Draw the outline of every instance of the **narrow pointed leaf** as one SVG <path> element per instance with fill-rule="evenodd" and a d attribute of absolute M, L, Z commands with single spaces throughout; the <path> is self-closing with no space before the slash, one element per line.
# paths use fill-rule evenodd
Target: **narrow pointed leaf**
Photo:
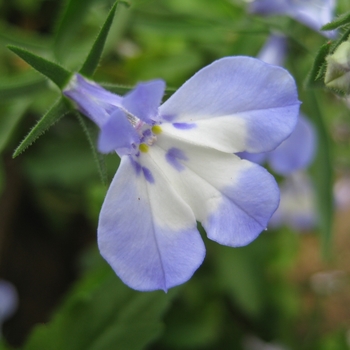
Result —
<path fill-rule="evenodd" d="M 4 149 L 10 140 L 13 133 L 16 127 L 23 116 L 29 104 L 29 99 L 25 100 L 21 100 L 11 105 L 2 113 L 2 117 L 0 119 L 0 154 Z"/>
<path fill-rule="evenodd" d="M 325 59 L 328 54 L 329 54 L 331 47 L 330 43 L 325 43 L 327 44 L 322 45 L 316 56 L 312 67 L 309 73 L 305 82 L 305 87 L 310 88 L 320 86 L 324 86 L 323 76 L 325 72 L 326 67 L 326 63 Z"/>
<path fill-rule="evenodd" d="M 16 149 L 13 155 L 14 159 L 16 157 L 32 144 L 38 138 L 48 129 L 62 117 L 70 111 L 66 104 L 65 100 L 61 97 L 42 118 L 38 122 L 31 130 L 29 133 Z"/>
<path fill-rule="evenodd" d="M 72 73 L 67 70 L 59 65 L 53 62 L 43 58 L 39 56 L 24 49 L 14 46 L 9 45 L 8 48 L 20 57 L 35 69 L 42 74 L 48 78 L 52 81 L 61 89 L 65 86 L 71 77 Z"/>
<path fill-rule="evenodd" d="M 112 7 L 104 24 L 99 33 L 97 38 L 94 43 L 91 50 L 88 55 L 85 62 L 80 70 L 80 73 L 88 77 L 92 76 L 94 72 L 97 67 L 102 54 L 105 43 L 110 29 L 112 24 L 116 9 L 117 5 L 121 3 L 127 6 L 130 6 L 126 2 L 122 1 L 117 1 Z"/>
<path fill-rule="evenodd" d="M 345 25 L 350 24 L 350 11 L 348 11 L 337 18 L 333 21 L 329 23 L 328 23 L 321 28 L 321 30 L 333 30 Z"/>

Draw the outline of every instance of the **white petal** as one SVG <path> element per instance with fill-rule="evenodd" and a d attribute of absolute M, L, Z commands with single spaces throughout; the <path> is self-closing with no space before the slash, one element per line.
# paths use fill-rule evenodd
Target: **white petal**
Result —
<path fill-rule="evenodd" d="M 248 161 L 242 160 L 234 154 L 229 154 L 187 143 L 174 139 L 165 134 L 161 134 L 149 154 L 158 164 L 173 187 L 189 205 L 193 211 L 197 220 L 201 222 L 207 232 L 208 237 L 222 244 L 233 246 L 240 246 L 248 244 L 257 237 L 262 230 L 266 228 L 269 219 L 278 206 L 279 198 L 278 186 L 272 176 L 263 168 Z"/>

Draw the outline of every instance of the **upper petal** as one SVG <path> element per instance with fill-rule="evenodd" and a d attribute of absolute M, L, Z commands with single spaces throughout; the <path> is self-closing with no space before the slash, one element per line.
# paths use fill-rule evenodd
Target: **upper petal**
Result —
<path fill-rule="evenodd" d="M 157 162 L 172 186 L 192 209 L 197 220 L 201 222 L 207 232 L 208 237 L 222 244 L 233 246 L 240 246 L 248 244 L 258 236 L 260 232 L 266 228 L 269 219 L 278 206 L 279 198 L 279 193 L 277 185 L 273 177 L 263 168 L 248 161 L 242 160 L 233 154 L 223 153 L 214 149 L 201 147 L 190 143 L 185 143 L 169 134 L 162 133 L 159 137 L 150 154 Z M 170 152 L 173 159 L 168 158 Z"/>
<path fill-rule="evenodd" d="M 101 126 L 101 130 L 99 135 L 98 144 L 98 148 L 101 153 L 107 153 L 111 152 L 115 150 L 121 156 L 127 154 L 135 154 L 138 149 L 137 147 L 140 143 L 140 139 L 138 134 L 135 129 L 128 120 L 124 112 L 117 108 L 109 117 L 107 121 Z"/>
<path fill-rule="evenodd" d="M 242 151 L 261 152 L 272 150 L 291 133 L 297 120 L 299 105 L 295 83 L 287 71 L 280 67 L 276 67 L 250 57 L 227 57 L 217 61 L 199 71 L 172 95 L 160 108 L 161 117 L 164 121 L 163 126 L 179 137 L 192 143 L 211 147 L 226 152 L 238 152 Z M 189 128 L 180 128 L 184 123 L 194 126 Z"/>
<path fill-rule="evenodd" d="M 164 93 L 165 87 L 165 82 L 161 80 L 155 80 L 145 83 L 140 83 L 130 92 L 124 96 L 122 104 L 125 109 L 130 113 L 143 121 L 148 124 L 152 124 L 158 121 L 158 108 L 161 102 Z"/>
<path fill-rule="evenodd" d="M 187 281 L 203 261 L 205 253 L 204 245 L 196 227 L 196 222 L 192 211 L 173 189 L 162 175 L 160 171 L 147 154 L 141 154 L 142 159 L 135 157 L 122 157 L 121 164 L 108 192 L 101 211 L 98 232 L 98 241 L 101 254 L 109 263 L 121 279 L 132 288 L 145 291 L 160 289 L 164 290 Z"/>

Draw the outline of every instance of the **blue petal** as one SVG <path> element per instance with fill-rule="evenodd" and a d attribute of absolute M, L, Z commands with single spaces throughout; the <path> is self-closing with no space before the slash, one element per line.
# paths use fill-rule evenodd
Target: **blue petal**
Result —
<path fill-rule="evenodd" d="M 283 225 L 289 226 L 297 230 L 308 230 L 314 228 L 317 224 L 318 219 L 316 214 L 315 191 L 311 180 L 306 173 L 297 172 L 289 176 L 280 184 L 281 198 L 280 205 L 279 207 L 270 220 L 270 227 L 279 227 Z"/>
<path fill-rule="evenodd" d="M 256 153 L 242 152 L 238 152 L 240 153 L 236 153 L 236 155 L 243 159 L 245 159 L 257 164 L 262 164 L 266 161 L 267 155 L 268 153 Z"/>
<path fill-rule="evenodd" d="M 246 245 L 255 239 L 263 230 L 267 228 L 267 224 L 273 213 L 277 209 L 279 201 L 279 189 L 273 177 L 263 168 L 255 164 L 242 172 L 236 184 L 220 189 L 223 194 L 223 199 L 220 205 L 215 212 L 210 215 L 206 221 L 202 223 L 207 232 L 209 238 L 221 244 L 238 247 Z"/>
<path fill-rule="evenodd" d="M 283 66 L 285 60 L 287 48 L 287 41 L 286 36 L 282 35 L 272 34 L 268 40 L 258 54 L 258 58 L 267 63 L 279 66 Z"/>
<path fill-rule="evenodd" d="M 196 222 L 191 210 L 174 191 L 155 166 L 147 154 L 141 154 L 137 161 L 144 167 L 151 169 L 155 181 L 151 185 L 144 177 L 140 171 L 135 171 L 135 164 L 126 156 L 121 158 L 121 164 L 108 192 L 100 214 L 98 233 L 98 242 L 101 253 L 121 279 L 132 288 L 143 291 L 161 289 L 165 290 L 188 280 L 203 261 L 205 253 L 204 244 L 196 228 Z"/>
<path fill-rule="evenodd" d="M 158 121 L 158 108 L 161 102 L 164 93 L 165 87 L 164 81 L 160 80 L 155 80 L 145 83 L 139 83 L 131 92 L 126 95 L 123 99 L 122 105 L 129 113 L 143 121 L 148 124 L 153 124 Z"/>
<path fill-rule="evenodd" d="M 139 137 L 137 133 L 131 124 L 128 120 L 124 112 L 118 109 L 116 109 L 110 116 L 106 123 L 104 123 L 101 127 L 98 143 L 98 148 L 100 152 L 104 153 L 108 153 L 115 150 L 121 156 L 127 154 L 135 154 L 138 150 L 137 146 L 139 145 Z"/>
<path fill-rule="evenodd" d="M 63 93 L 77 104 L 79 110 L 93 121 L 100 127 L 107 122 L 109 116 L 121 103 L 121 97 L 104 89 L 96 83 L 88 81 L 79 74 L 75 74 L 68 85 L 64 90 Z"/>
<path fill-rule="evenodd" d="M 316 146 L 316 135 L 313 127 L 309 121 L 304 117 L 301 114 L 295 129 L 289 138 L 285 140 L 282 144 L 273 151 L 268 154 L 268 160 L 271 167 L 276 173 L 283 175 L 287 175 L 297 170 L 305 168 L 310 164 L 314 157 Z"/>
<path fill-rule="evenodd" d="M 289 0 L 256 0 L 250 3 L 249 11 L 253 13 L 257 13 L 265 15 L 274 14 L 286 14 L 290 12 L 292 8 L 291 1 Z M 308 0 L 303 0 L 306 1 Z"/>
<path fill-rule="evenodd" d="M 161 117 L 164 121 L 161 128 L 166 132 L 170 132 L 180 138 L 196 144 L 217 149 L 226 152 L 239 152 L 246 151 L 254 153 L 266 152 L 273 149 L 291 134 L 296 124 L 300 104 L 297 98 L 297 92 L 295 82 L 288 72 L 280 67 L 272 66 L 253 57 L 226 57 L 215 62 L 199 71 L 174 93 L 160 108 Z M 196 128 L 182 129 L 175 128 L 180 123 L 196 123 Z"/>

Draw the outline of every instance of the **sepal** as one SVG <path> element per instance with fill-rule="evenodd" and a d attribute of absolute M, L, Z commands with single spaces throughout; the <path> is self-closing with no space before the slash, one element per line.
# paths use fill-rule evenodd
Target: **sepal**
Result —
<path fill-rule="evenodd" d="M 52 62 L 31 52 L 16 46 L 9 45 L 8 48 L 20 57 L 31 66 L 39 72 L 55 83 L 60 89 L 63 89 L 70 79 L 72 75 L 72 73 L 56 63 Z"/>
<path fill-rule="evenodd" d="M 48 129 L 55 123 L 70 111 L 64 99 L 60 98 L 42 118 L 38 122 L 31 130 L 29 133 L 16 149 L 13 154 L 13 158 L 17 157 L 20 154 L 33 143 Z"/>

